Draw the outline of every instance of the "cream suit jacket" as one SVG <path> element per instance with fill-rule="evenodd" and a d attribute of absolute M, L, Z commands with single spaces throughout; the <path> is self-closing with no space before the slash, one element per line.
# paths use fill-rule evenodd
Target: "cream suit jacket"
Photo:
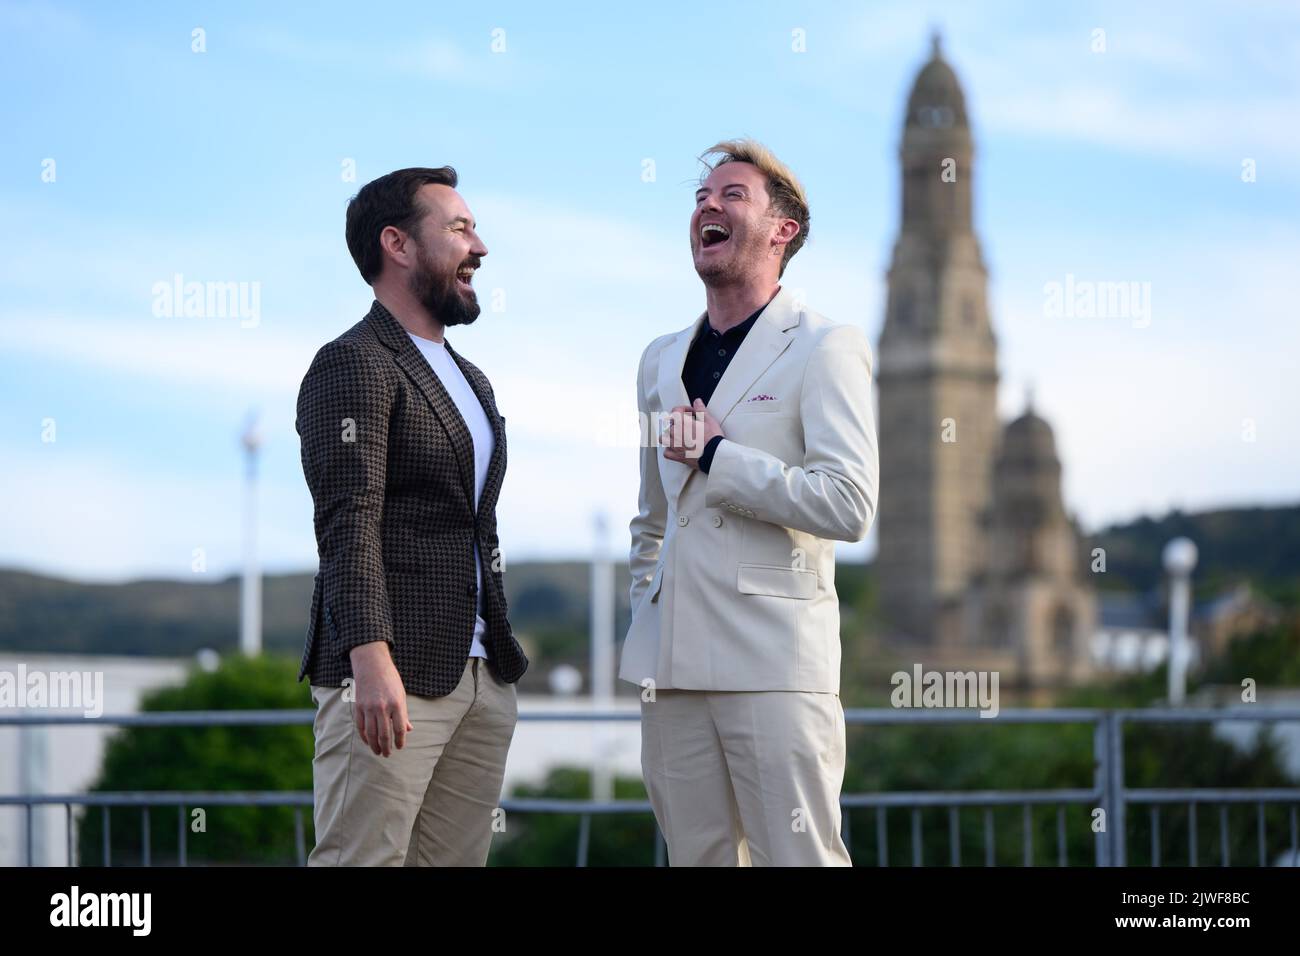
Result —
<path fill-rule="evenodd" d="M 689 328 L 654 340 L 643 353 L 638 372 L 638 408 L 653 440 L 641 442 L 639 512 L 631 524 L 632 620 L 622 652 L 619 675 L 625 681 L 667 689 L 839 692 L 840 672 L 839 605 L 834 583 L 834 542 L 864 539 L 876 514 L 879 466 L 872 400 L 872 354 L 864 333 L 856 326 L 836 324 L 801 306 L 784 287 L 761 313 L 720 380 L 707 406 L 725 431 L 707 474 L 666 458 L 654 438 L 663 427 L 657 415 L 690 403 L 682 380 L 683 362 L 704 315 Z"/>

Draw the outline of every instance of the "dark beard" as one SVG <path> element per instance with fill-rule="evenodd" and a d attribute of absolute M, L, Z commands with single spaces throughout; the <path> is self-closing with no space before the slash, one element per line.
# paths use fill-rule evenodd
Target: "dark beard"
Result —
<path fill-rule="evenodd" d="M 417 249 L 417 267 L 409 279 L 409 290 L 428 311 L 432 317 L 445 327 L 472 324 L 482 311 L 473 290 L 462 290 L 454 272 L 439 277 L 432 264 L 425 257 L 423 249 Z"/>

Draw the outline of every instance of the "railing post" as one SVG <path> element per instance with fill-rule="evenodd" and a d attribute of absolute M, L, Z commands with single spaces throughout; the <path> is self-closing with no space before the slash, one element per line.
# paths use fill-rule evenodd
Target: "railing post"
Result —
<path fill-rule="evenodd" d="M 1026 803 L 1023 807 L 1023 858 L 1025 867 L 1033 867 L 1033 850 L 1032 817 L 1030 804 Z"/>
<path fill-rule="evenodd" d="M 914 807 L 911 814 L 912 850 L 912 867 L 918 867 L 922 866 L 921 836 L 921 827 L 920 812 L 919 808 Z"/>
<path fill-rule="evenodd" d="M 307 857 L 305 847 L 305 835 L 302 807 L 294 807 L 295 848 L 297 865 L 301 867 L 306 865 Z"/>
<path fill-rule="evenodd" d="M 879 805 L 876 809 L 877 851 L 877 862 L 880 867 L 888 867 L 888 846 L 886 808 Z"/>
<path fill-rule="evenodd" d="M 187 867 L 187 831 L 186 808 L 184 802 L 178 806 L 178 865 L 181 867 Z"/>
<path fill-rule="evenodd" d="M 1267 866 L 1266 840 L 1265 807 L 1264 802 L 1260 801 L 1257 806 L 1257 833 L 1259 856 L 1259 866 L 1262 868 Z"/>
<path fill-rule="evenodd" d="M 991 806 L 985 806 L 984 811 L 985 862 L 985 867 L 994 867 L 996 858 L 995 851 L 995 834 L 993 816 L 993 810 Z"/>
<path fill-rule="evenodd" d="M 1123 728 L 1123 712 L 1116 711 L 1109 714 L 1110 760 L 1112 778 L 1111 799 L 1113 806 L 1113 826 L 1111 848 L 1111 865 L 1119 867 L 1127 866 L 1126 851 L 1126 801 L 1124 777 Z"/>
<path fill-rule="evenodd" d="M 1229 836 L 1228 803 L 1221 803 L 1219 816 L 1220 832 L 1220 844 L 1221 866 L 1226 867 L 1231 866 L 1230 857 Z"/>
<path fill-rule="evenodd" d="M 1058 805 L 1057 812 L 1057 832 L 1058 854 L 1058 866 L 1063 867 L 1067 866 L 1068 858 L 1065 815 L 1065 805 Z"/>
<path fill-rule="evenodd" d="M 1151 841 L 1152 867 L 1160 867 L 1161 857 L 1160 826 L 1160 808 L 1159 804 L 1153 804 L 1150 812 L 1152 837 Z"/>
<path fill-rule="evenodd" d="M 590 815 L 584 812 L 580 818 L 580 825 L 576 867 L 583 868 L 587 866 L 590 832 Z"/>
<path fill-rule="evenodd" d="M 955 806 L 950 806 L 949 812 L 950 856 L 950 865 L 954 867 L 960 867 L 961 863 L 960 848 L 959 808 Z"/>
<path fill-rule="evenodd" d="M 1094 786 L 1101 795 L 1101 809 L 1103 813 L 1104 826 L 1095 832 L 1095 862 L 1098 867 L 1107 867 L 1111 865 L 1109 832 L 1112 825 L 1111 786 L 1109 750 L 1108 715 L 1100 715 L 1094 724 Z"/>

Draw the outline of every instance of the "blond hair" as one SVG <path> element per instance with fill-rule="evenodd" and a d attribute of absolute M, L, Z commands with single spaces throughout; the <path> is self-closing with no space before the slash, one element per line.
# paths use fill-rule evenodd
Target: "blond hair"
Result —
<path fill-rule="evenodd" d="M 782 275 L 789 261 L 799 250 L 807 239 L 810 226 L 810 213 L 807 197 L 802 185 L 792 171 L 764 145 L 750 138 L 740 138 L 719 142 L 707 149 L 699 158 L 706 168 L 703 178 L 722 165 L 732 162 L 744 162 L 753 165 L 764 175 L 771 208 L 779 217 L 792 219 L 798 223 L 799 231 L 786 245 L 780 269 Z"/>

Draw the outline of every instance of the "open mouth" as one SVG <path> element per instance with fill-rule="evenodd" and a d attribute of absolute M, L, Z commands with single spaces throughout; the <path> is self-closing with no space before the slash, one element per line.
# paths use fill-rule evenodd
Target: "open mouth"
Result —
<path fill-rule="evenodd" d="M 472 289 L 472 279 L 477 267 L 469 266 L 462 266 L 456 273 L 457 282 L 464 288 L 468 289 Z"/>
<path fill-rule="evenodd" d="M 730 232 L 725 226 L 719 223 L 706 223 L 701 226 L 700 232 L 701 246 L 706 249 L 715 247 L 726 243 L 730 237 Z"/>

